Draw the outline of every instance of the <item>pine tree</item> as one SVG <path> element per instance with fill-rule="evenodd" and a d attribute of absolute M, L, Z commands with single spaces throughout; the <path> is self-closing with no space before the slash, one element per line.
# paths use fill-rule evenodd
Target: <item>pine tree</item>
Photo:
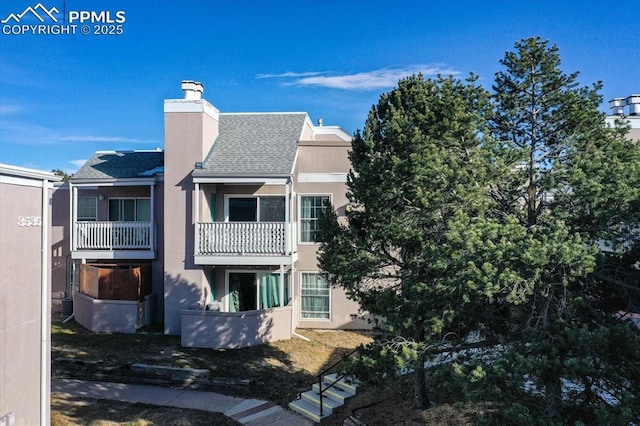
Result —
<path fill-rule="evenodd" d="M 498 227 L 498 222 L 485 220 L 484 212 L 492 202 L 487 189 L 491 180 L 491 151 L 481 144 L 489 112 L 488 92 L 475 84 L 474 76 L 465 82 L 450 78 L 426 80 L 419 74 L 400 81 L 397 88 L 383 95 L 370 112 L 363 133 L 356 134 L 350 155 L 352 170 L 348 178 L 348 196 L 353 209 L 347 214 L 347 225 L 340 225 L 334 215 L 324 225 L 320 258 L 321 268 L 329 274 L 333 283 L 346 289 L 349 295 L 374 317 L 382 318 L 379 337 L 367 353 L 378 374 L 392 374 L 408 369 L 415 370 L 414 394 L 417 407 L 425 407 L 428 402 L 424 368 L 427 361 L 451 340 L 463 341 L 471 329 L 476 329 L 479 316 L 467 313 L 481 311 L 482 302 L 500 290 L 495 279 L 498 269 L 485 260 L 492 239 L 495 247 L 501 246 L 508 227 Z M 504 257 L 511 249 L 506 247 Z"/>
<path fill-rule="evenodd" d="M 526 377 L 528 386 L 541 394 L 544 403 L 540 409 L 532 402 L 514 404 L 534 418 L 543 416 L 557 420 L 569 418 L 591 422 L 631 421 L 632 412 L 638 413 L 637 397 L 640 340 L 637 330 L 616 319 L 614 311 L 604 309 L 602 288 L 605 284 L 592 275 L 599 251 L 596 243 L 628 235 L 629 229 L 638 228 L 638 213 L 639 153 L 637 144 L 626 139 L 622 128 L 610 129 L 605 126 L 604 115 L 598 111 L 600 83 L 580 88 L 577 82 L 578 73 L 566 74 L 561 71 L 558 48 L 539 38 L 530 38 L 516 43 L 514 52 L 508 52 L 501 62 L 506 69 L 496 74 L 495 93 L 495 112 L 492 123 L 492 134 L 502 147 L 505 159 L 511 160 L 513 173 L 495 189 L 503 209 L 510 213 L 521 210 L 520 222 L 527 230 L 527 240 L 521 262 L 520 276 L 531 275 L 531 285 L 524 294 L 525 315 L 510 324 L 511 331 L 518 331 L 519 339 L 508 342 L 504 356 L 509 362 L 510 392 L 517 392 L 526 384 L 519 378 Z M 610 394 L 619 404 L 609 404 L 601 397 Z M 512 401 L 502 400 L 513 409 Z M 521 401 L 532 399 L 523 394 Z M 614 346 L 619 353 L 610 352 Z"/>
<path fill-rule="evenodd" d="M 600 84 L 581 88 L 577 82 L 578 73 L 564 74 L 557 47 L 537 37 L 519 41 L 500 63 L 506 68 L 497 74 L 493 98 L 471 78 L 464 82 L 451 77 L 425 81 L 420 75 L 403 79 L 371 109 L 363 132 L 355 135 L 350 156 L 353 169 L 348 178 L 350 208 L 345 219 L 330 213 L 322 223 L 320 264 L 335 286 L 340 286 L 379 322 L 379 335 L 365 351 L 359 374 L 374 378 L 414 370 L 414 394 L 417 407 L 426 407 L 430 390 L 443 389 L 474 401 L 488 402 L 497 409 L 489 419 L 502 424 L 541 424 L 571 422 L 626 424 L 640 416 L 640 335 L 638 329 L 615 315 L 622 306 L 640 302 L 639 289 L 625 287 L 630 297 L 612 297 L 612 287 L 598 275 L 598 266 L 610 259 L 600 252 L 599 244 L 626 241 L 634 230 L 640 229 L 640 144 L 626 139 L 624 124 L 608 129 L 598 108 Z"/>

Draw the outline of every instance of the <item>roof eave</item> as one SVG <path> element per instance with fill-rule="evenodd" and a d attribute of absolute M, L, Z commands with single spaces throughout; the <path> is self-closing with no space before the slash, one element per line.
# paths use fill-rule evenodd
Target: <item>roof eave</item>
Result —
<path fill-rule="evenodd" d="M 143 178 L 74 178 L 70 180 L 71 185 L 76 186 L 154 186 L 157 180 L 155 177 L 147 177 Z"/>
<path fill-rule="evenodd" d="M 292 174 L 276 174 L 254 175 L 199 175 L 193 174 L 193 183 L 230 184 L 287 184 L 292 178 Z"/>

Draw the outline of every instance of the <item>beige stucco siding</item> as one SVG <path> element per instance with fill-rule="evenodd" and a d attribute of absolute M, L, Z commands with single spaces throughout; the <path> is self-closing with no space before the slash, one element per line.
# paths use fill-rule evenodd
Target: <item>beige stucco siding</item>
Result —
<path fill-rule="evenodd" d="M 180 312 L 202 299 L 205 282 L 205 274 L 203 268 L 194 264 L 194 222 L 193 205 L 194 185 L 191 176 L 195 163 L 204 159 L 216 137 L 218 132 L 217 117 L 207 104 L 200 105 L 205 112 L 179 112 L 181 101 L 165 101 L 165 163 L 164 186 L 164 308 L 165 334 L 179 334 L 181 325 L 180 320 Z"/>
<path fill-rule="evenodd" d="M 42 289 L 48 285 L 50 275 L 47 267 L 45 283 L 43 283 L 43 232 L 49 234 L 48 225 L 49 209 L 43 210 L 43 180 L 10 177 L 11 184 L 4 175 L 0 175 L 0 270 L 2 274 L 0 278 L 0 416 L 14 412 L 16 425 L 48 424 L 49 406 L 41 412 L 41 396 L 49 400 L 50 362 L 41 369 L 41 355 L 50 353 L 50 345 L 48 338 L 44 343 L 41 338 L 42 326 L 47 337 L 50 332 L 50 320 L 48 307 L 49 289 L 44 295 Z M 41 379 L 44 375 L 45 385 L 43 389 Z M 42 310 L 43 302 L 44 297 L 46 310 Z M 46 257 L 50 250 L 44 248 Z M 48 197 L 51 190 L 45 189 Z"/>
<path fill-rule="evenodd" d="M 294 187 L 297 197 L 295 205 L 295 216 L 297 223 L 298 259 L 294 282 L 294 296 L 299 307 L 300 302 L 302 274 L 308 272 L 314 273 L 319 271 L 317 260 L 319 244 L 305 243 L 300 242 L 300 199 L 307 195 L 329 195 L 333 206 L 339 216 L 345 216 L 347 202 L 346 191 L 346 176 L 350 169 L 348 154 L 350 143 L 323 134 L 324 140 L 318 141 L 302 141 L 299 145 Z M 296 309 L 297 326 L 301 328 L 322 328 L 333 329 L 342 328 L 360 329 L 371 327 L 362 317 L 357 304 L 349 299 L 343 290 L 339 288 L 332 288 L 330 296 L 330 320 L 312 320 L 300 318 L 300 309 Z"/>

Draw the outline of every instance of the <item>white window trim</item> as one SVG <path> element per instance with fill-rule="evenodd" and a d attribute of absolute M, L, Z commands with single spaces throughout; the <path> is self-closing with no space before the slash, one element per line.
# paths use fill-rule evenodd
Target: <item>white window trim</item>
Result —
<path fill-rule="evenodd" d="M 263 197 L 269 198 L 270 197 L 281 197 L 285 199 L 285 209 L 287 208 L 286 205 L 287 201 L 286 198 L 286 194 L 262 194 L 258 195 L 254 194 L 224 194 L 224 222 L 229 222 L 229 200 L 232 198 L 256 198 L 256 221 L 259 222 L 260 214 L 260 198 Z M 284 221 L 280 223 L 287 223 Z"/>
<path fill-rule="evenodd" d="M 333 193 L 299 193 L 297 203 L 297 230 L 298 228 L 297 237 L 297 241 L 299 245 L 308 246 L 315 246 L 320 244 L 320 242 L 312 241 L 314 242 L 306 242 L 302 241 L 302 198 L 312 196 L 316 197 L 319 196 L 328 196 L 330 205 L 333 206 Z"/>
<path fill-rule="evenodd" d="M 136 200 L 136 203 L 134 205 L 135 210 L 134 213 L 134 217 L 137 217 L 137 204 L 137 200 L 149 200 L 150 204 L 151 204 L 151 197 L 126 197 L 112 196 L 114 197 L 109 197 L 107 200 L 107 210 L 106 215 L 108 220 L 111 221 L 110 216 L 110 201 L 113 200 L 132 200 L 130 199 Z M 150 208 L 153 209 L 152 205 L 150 205 Z M 140 221 L 143 222 L 148 222 L 146 221 Z M 120 221 L 118 222 L 122 222 L 124 221 Z M 129 221 L 125 221 L 123 222 L 127 222 Z"/>
<path fill-rule="evenodd" d="M 304 318 L 302 315 L 302 301 L 303 297 L 302 290 L 303 278 L 303 274 L 310 274 L 321 275 L 321 272 L 317 271 L 300 271 L 299 276 L 299 321 L 307 321 L 332 322 L 332 315 L 333 311 L 332 306 L 332 296 L 333 294 L 331 284 L 330 282 L 327 282 L 329 290 L 329 318 Z"/>

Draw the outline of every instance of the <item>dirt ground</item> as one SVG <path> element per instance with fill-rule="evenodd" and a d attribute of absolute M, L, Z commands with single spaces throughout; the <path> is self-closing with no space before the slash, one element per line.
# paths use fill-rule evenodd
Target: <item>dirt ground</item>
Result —
<path fill-rule="evenodd" d="M 191 410 L 169 407 L 160 407 L 136 403 L 134 404 L 114 401 L 83 399 L 68 400 L 54 395 L 52 399 L 52 406 L 51 426 L 89 425 L 94 426 L 112 426 L 116 425 L 143 426 L 157 425 L 164 426 L 186 426 L 207 425 L 236 426 L 241 424 L 219 413 L 214 413 L 197 410 Z"/>
<path fill-rule="evenodd" d="M 125 365 L 137 362 L 146 364 L 209 369 L 211 376 L 251 380 L 251 386 L 224 386 L 214 390 L 224 394 L 269 400 L 285 407 L 302 392 L 309 390 L 317 378 L 317 374 L 340 359 L 358 345 L 370 341 L 371 334 L 351 331 L 296 330 L 299 334 L 308 337 L 309 341 L 297 338 L 238 350 L 220 350 L 187 348 L 181 347 L 179 336 L 167 336 L 153 330 L 133 335 L 91 333 L 74 322 L 65 323 L 55 322 L 52 327 L 52 359 L 61 358 L 101 361 L 116 365 Z M 470 425 L 475 423 L 475 408 L 443 403 L 428 410 L 413 409 L 411 384 L 396 384 L 382 389 L 363 386 L 355 397 L 321 424 L 331 426 L 342 425 L 345 419 L 352 416 L 369 426 L 384 425 Z M 203 413 L 198 411 L 156 407 L 107 401 L 67 401 L 56 399 L 52 402 L 53 426 L 84 425 L 185 425 L 208 424 L 232 425 L 237 423 L 221 414 Z"/>

